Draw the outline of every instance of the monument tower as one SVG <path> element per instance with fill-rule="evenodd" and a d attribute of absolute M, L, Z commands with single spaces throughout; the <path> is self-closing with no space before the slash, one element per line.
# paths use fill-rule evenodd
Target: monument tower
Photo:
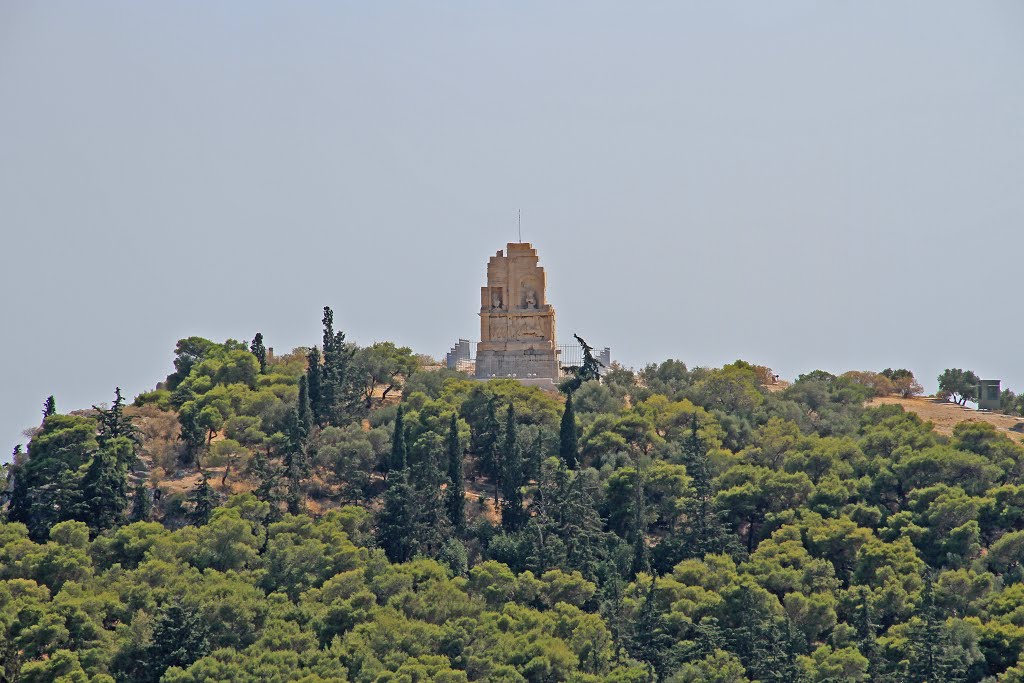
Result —
<path fill-rule="evenodd" d="M 481 288 L 481 330 L 474 375 L 479 379 L 512 377 L 524 383 L 553 387 L 559 378 L 558 354 L 555 342 L 555 311 L 546 301 L 546 276 L 543 268 L 539 266 L 537 253 L 530 243 L 507 243 L 507 255 L 500 250 L 487 263 L 487 285 Z"/>

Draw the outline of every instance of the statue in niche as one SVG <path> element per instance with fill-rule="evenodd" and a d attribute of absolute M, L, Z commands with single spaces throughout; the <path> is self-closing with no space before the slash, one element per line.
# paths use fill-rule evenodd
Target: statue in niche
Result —
<path fill-rule="evenodd" d="M 491 291 L 491 304 L 492 308 L 500 309 L 503 308 L 503 304 L 502 291 L 500 288 L 493 288 Z"/>
<path fill-rule="evenodd" d="M 526 288 L 524 295 L 524 307 L 527 308 L 538 309 L 538 302 L 537 295 L 535 290 L 531 288 Z"/>

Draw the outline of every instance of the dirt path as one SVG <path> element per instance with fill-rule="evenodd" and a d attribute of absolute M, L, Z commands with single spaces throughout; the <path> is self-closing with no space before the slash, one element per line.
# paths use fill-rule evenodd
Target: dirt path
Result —
<path fill-rule="evenodd" d="M 982 421 L 992 423 L 1001 432 L 1020 443 L 1024 443 L 1024 432 L 1013 430 L 1019 425 L 1019 429 L 1024 430 L 1024 418 L 988 412 L 981 412 L 929 397 L 918 397 L 907 399 L 896 397 L 882 397 L 869 400 L 868 405 L 898 404 L 906 410 L 914 412 L 924 419 L 932 422 L 939 433 L 950 435 L 957 423 L 967 421 Z"/>

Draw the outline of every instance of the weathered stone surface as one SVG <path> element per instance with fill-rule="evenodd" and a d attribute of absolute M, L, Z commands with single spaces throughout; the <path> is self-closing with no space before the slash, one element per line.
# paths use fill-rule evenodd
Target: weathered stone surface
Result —
<path fill-rule="evenodd" d="M 507 243 L 507 254 L 499 250 L 489 261 L 487 269 L 487 285 L 481 288 L 481 340 L 477 347 L 476 377 L 482 379 L 509 377 L 527 381 L 538 380 L 557 381 L 559 374 L 555 337 L 555 311 L 546 299 L 546 277 L 535 250 L 529 243 Z"/>

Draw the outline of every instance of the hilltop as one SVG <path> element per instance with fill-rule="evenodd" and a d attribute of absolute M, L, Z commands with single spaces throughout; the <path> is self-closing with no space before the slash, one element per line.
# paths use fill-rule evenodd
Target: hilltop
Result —
<path fill-rule="evenodd" d="M 8 680 L 155 681 L 507 681 L 520 683 L 832 681 L 1015 681 L 1024 675 L 1024 450 L 1014 417 L 975 412 L 924 397 L 910 370 L 810 372 L 783 383 L 767 368 L 739 361 L 715 369 L 669 359 L 634 370 L 615 365 L 601 370 L 586 358 L 556 393 L 503 378 L 480 382 L 386 341 L 364 348 L 348 343 L 326 308 L 322 342 L 274 356 L 257 333 L 251 343 L 185 337 L 175 346 L 173 373 L 129 402 L 116 390 L 113 403 L 65 415 L 48 399 L 43 423 L 9 469 L 0 525 L 0 653 Z M 966 401 L 971 384 L 950 386 Z M 1005 404 L 1015 411 L 1019 398 L 1008 391 Z"/>

